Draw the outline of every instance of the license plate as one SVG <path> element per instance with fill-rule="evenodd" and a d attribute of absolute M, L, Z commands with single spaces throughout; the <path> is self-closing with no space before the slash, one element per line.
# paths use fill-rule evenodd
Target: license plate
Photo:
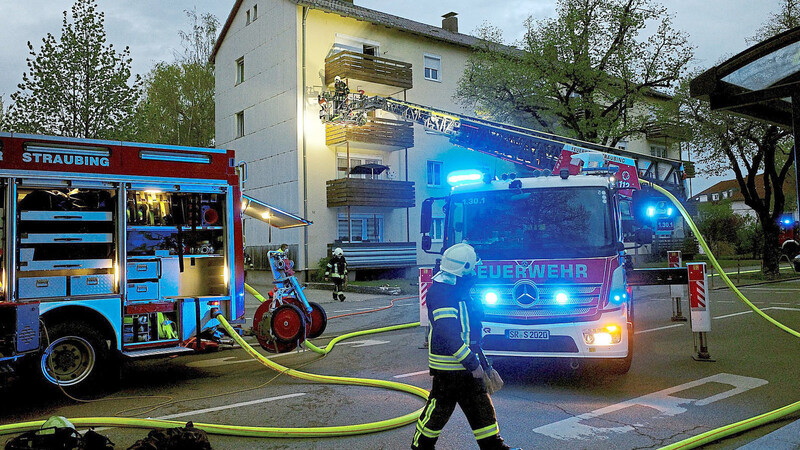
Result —
<path fill-rule="evenodd" d="M 515 330 L 506 330 L 506 335 L 508 339 L 521 339 L 526 340 L 530 339 L 535 340 L 545 340 L 549 339 L 549 330 Z"/>

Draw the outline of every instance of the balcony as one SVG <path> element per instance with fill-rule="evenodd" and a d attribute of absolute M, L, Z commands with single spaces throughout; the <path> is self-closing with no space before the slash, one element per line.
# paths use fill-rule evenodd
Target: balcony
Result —
<path fill-rule="evenodd" d="M 327 207 L 358 206 L 386 207 L 395 208 L 415 207 L 415 191 L 413 182 L 356 178 L 342 178 L 327 181 Z"/>
<path fill-rule="evenodd" d="M 347 142 L 359 143 L 359 147 L 377 150 L 390 151 L 414 147 L 414 134 L 411 122 L 376 117 L 369 118 L 366 125 L 360 126 L 352 126 L 333 124 L 326 124 L 326 145 L 341 145 Z"/>
<path fill-rule="evenodd" d="M 338 51 L 325 59 L 325 85 L 331 85 L 337 75 L 347 80 L 352 91 L 362 89 L 369 94 L 390 95 L 413 87 L 412 78 L 412 64 L 377 56 L 367 55 L 351 51 Z"/>
<path fill-rule="evenodd" d="M 647 140 L 657 140 L 674 142 L 685 141 L 690 138 L 688 128 L 682 126 L 678 123 L 661 123 L 651 122 L 646 125 L 645 131 Z"/>
<path fill-rule="evenodd" d="M 411 267 L 415 266 L 417 262 L 416 258 L 417 254 L 415 242 L 379 242 L 351 243 L 338 241 L 328 245 L 328 254 L 332 253 L 333 248 L 342 248 L 349 269 L 377 269 Z"/>

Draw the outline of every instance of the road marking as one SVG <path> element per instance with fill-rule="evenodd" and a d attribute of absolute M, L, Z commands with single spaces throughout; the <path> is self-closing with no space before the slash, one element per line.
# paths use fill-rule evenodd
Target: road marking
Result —
<path fill-rule="evenodd" d="M 340 310 L 336 311 L 333 311 L 330 313 L 335 314 L 347 312 L 351 312 L 353 310 Z"/>
<path fill-rule="evenodd" d="M 715 319 L 720 319 L 737 316 L 746 314 L 750 314 L 754 312 L 752 310 L 748 310 L 748 311 L 739 312 L 715 317 L 712 318 Z"/>
<path fill-rule="evenodd" d="M 374 308 L 357 308 L 356 311 L 362 311 L 376 309 Z"/>
<path fill-rule="evenodd" d="M 619 424 L 619 415 L 615 415 L 613 421 L 605 421 L 596 418 L 627 408 L 635 406 L 643 406 L 658 411 L 653 419 L 661 419 L 685 413 L 690 405 L 699 406 L 704 406 L 761 386 L 768 384 L 766 380 L 723 373 L 690 382 L 602 408 L 532 429 L 533 431 L 556 439 L 565 440 L 579 439 L 584 440 L 607 439 L 609 434 L 620 434 L 636 431 L 635 427 L 630 425 L 614 426 Z M 708 383 L 719 383 L 733 386 L 729 390 L 700 399 L 673 397 L 672 394 L 690 389 Z M 636 426 L 641 427 L 641 418 L 637 416 L 636 421 Z M 589 425 L 583 421 L 590 421 L 598 426 Z"/>
<path fill-rule="evenodd" d="M 660 330 L 678 327 L 682 327 L 685 325 L 683 324 L 673 324 L 675 325 L 670 325 L 656 328 L 637 331 L 634 332 L 634 334 L 640 334 L 647 333 Z"/>
<path fill-rule="evenodd" d="M 393 378 L 405 378 L 424 374 L 428 374 L 431 372 L 428 370 L 423 370 L 425 371 L 421 371 L 409 373 L 393 376 Z"/>
<path fill-rule="evenodd" d="M 775 292 L 793 292 L 800 291 L 800 288 L 775 288 L 751 287 L 743 287 L 739 289 L 742 289 L 757 290 Z"/>
<path fill-rule="evenodd" d="M 337 343 L 337 345 L 352 345 L 352 349 L 353 348 L 371 346 L 377 345 L 386 344 L 390 343 L 390 341 L 386 341 L 376 340 L 366 339 L 368 340 L 352 341 L 345 341 Z M 354 346 L 353 344 L 358 344 Z"/>
<path fill-rule="evenodd" d="M 302 396 L 306 395 L 306 393 L 295 393 L 274 397 L 272 397 L 249 401 L 222 406 L 184 412 L 158 417 L 155 419 L 162 420 L 167 420 L 182 417 L 190 416 L 212 412 L 235 408 L 280 400 Z"/>

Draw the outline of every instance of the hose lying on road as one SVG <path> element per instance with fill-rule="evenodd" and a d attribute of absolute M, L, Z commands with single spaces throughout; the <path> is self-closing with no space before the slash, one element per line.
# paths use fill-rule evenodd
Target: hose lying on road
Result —
<path fill-rule="evenodd" d="M 782 418 L 800 410 L 800 401 L 799 401 L 767 413 L 718 428 L 664 447 L 660 450 L 688 449 L 693 448 L 713 442 L 728 436 L 748 430 Z M 796 337 L 800 337 L 800 333 L 786 326 L 768 315 L 752 304 L 734 284 L 721 267 L 693 221 L 678 199 L 674 197 L 671 193 L 657 185 L 647 182 L 641 181 L 649 185 L 672 201 L 676 206 L 697 238 L 699 243 L 707 255 L 711 263 L 719 273 L 726 284 L 742 302 L 762 317 L 780 329 Z"/>
<path fill-rule="evenodd" d="M 211 434 L 245 437 L 270 438 L 302 438 L 348 436 L 378 432 L 400 427 L 416 422 L 423 408 L 421 408 L 413 412 L 391 419 L 354 425 L 301 428 L 243 426 L 201 423 L 194 422 L 194 426 Z M 247 353 L 267 367 L 299 379 L 329 384 L 354 385 L 389 389 L 409 393 L 426 400 L 429 394 L 426 389 L 403 383 L 373 379 L 320 375 L 303 372 L 285 367 L 266 358 L 241 338 L 222 315 L 215 316 L 223 328 Z M 68 418 L 77 427 L 175 428 L 184 426 L 186 422 L 152 419 L 109 417 Z M 328 344 L 325 349 L 321 349 L 308 342 L 309 348 L 318 353 L 326 354 L 332 349 L 336 342 L 358 336 L 419 326 L 417 322 L 350 333 L 337 337 Z M 13 434 L 39 429 L 45 421 L 39 420 L 12 424 L 0 425 L 0 435 Z"/>

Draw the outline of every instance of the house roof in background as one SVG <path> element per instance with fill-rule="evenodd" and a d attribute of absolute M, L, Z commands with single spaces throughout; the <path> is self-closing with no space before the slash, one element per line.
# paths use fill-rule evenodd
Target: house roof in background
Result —
<path fill-rule="evenodd" d="M 715 184 L 692 197 L 695 200 L 704 195 L 724 192 L 733 189 L 734 193 L 728 198 L 734 201 L 744 201 L 744 197 L 739 188 L 738 180 L 734 179 L 724 180 Z M 755 182 L 757 192 L 762 199 L 765 193 L 764 182 L 764 173 L 756 175 Z M 794 177 L 790 170 L 785 183 L 790 186 L 794 186 Z"/>
<path fill-rule="evenodd" d="M 436 26 L 430 25 L 360 6 L 340 0 L 285 0 L 303 6 L 360 20 L 387 27 L 452 44 L 467 47 L 475 47 L 485 41 L 470 35 L 452 32 Z M 218 50 L 228 31 L 233 20 L 244 0 L 236 0 L 230 13 L 221 31 L 210 57 L 210 62 L 214 62 Z"/>

